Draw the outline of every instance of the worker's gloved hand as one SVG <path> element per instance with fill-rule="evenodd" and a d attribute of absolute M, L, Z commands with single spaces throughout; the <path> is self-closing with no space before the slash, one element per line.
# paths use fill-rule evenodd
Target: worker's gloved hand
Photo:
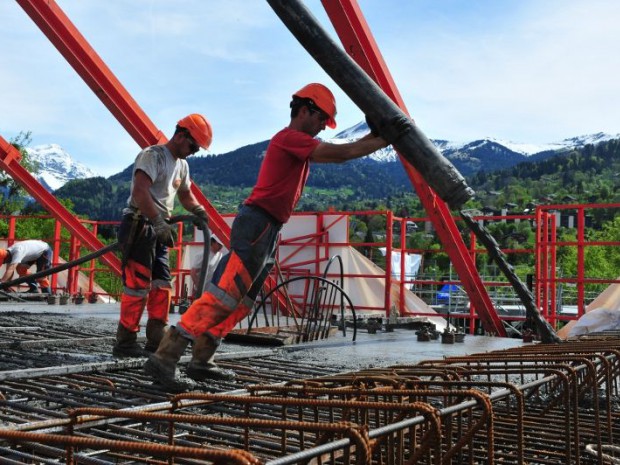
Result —
<path fill-rule="evenodd" d="M 172 226 L 160 215 L 151 220 L 153 224 L 154 230 L 158 241 L 164 245 L 169 247 L 173 247 L 176 240 L 176 233 Z"/>
<path fill-rule="evenodd" d="M 397 116 L 380 126 L 380 134 L 388 143 L 392 144 L 396 142 L 404 136 L 411 130 L 413 129 L 413 122 L 408 117 L 402 116 Z"/>
<path fill-rule="evenodd" d="M 372 135 L 376 137 L 381 135 L 376 124 L 366 115 L 365 120 L 370 131 Z"/>
<path fill-rule="evenodd" d="M 191 209 L 191 213 L 197 217 L 193 222 L 198 229 L 203 230 L 208 226 L 208 217 L 207 213 L 205 209 L 202 205 L 199 205 Z"/>

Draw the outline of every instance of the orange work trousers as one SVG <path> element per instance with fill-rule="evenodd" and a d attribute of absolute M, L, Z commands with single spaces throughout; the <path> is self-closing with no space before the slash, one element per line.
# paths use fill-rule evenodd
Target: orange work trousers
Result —
<path fill-rule="evenodd" d="M 171 278 L 168 259 L 168 247 L 158 242 L 152 225 L 146 218 L 140 215 L 128 214 L 123 216 L 118 237 L 123 253 L 122 268 L 123 292 L 121 296 L 120 323 L 130 331 L 136 332 L 140 330 L 139 323 L 146 307 L 149 319 L 160 320 L 167 324 L 171 298 Z"/>
<path fill-rule="evenodd" d="M 231 250 L 220 262 L 211 281 L 202 296 L 195 300 L 181 318 L 179 325 L 184 331 L 195 338 L 207 333 L 214 338 L 222 338 L 240 321 L 248 315 L 273 263 L 279 232 L 282 226 L 263 210 L 255 206 L 242 205 L 233 223 L 231 233 Z"/>

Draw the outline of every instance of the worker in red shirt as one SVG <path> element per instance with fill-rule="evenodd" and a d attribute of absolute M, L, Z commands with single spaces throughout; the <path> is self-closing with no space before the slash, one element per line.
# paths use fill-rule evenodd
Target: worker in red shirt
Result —
<path fill-rule="evenodd" d="M 174 226 L 168 223 L 177 197 L 182 206 L 206 223 L 208 218 L 205 208 L 199 204 L 191 190 L 191 183 L 187 158 L 202 148 L 207 149 L 212 142 L 212 127 L 204 116 L 199 114 L 191 114 L 178 121 L 172 138 L 164 144 L 147 147 L 138 154 L 134 163 L 130 193 L 119 229 L 118 237 L 122 250 L 122 269 L 123 291 L 121 296 L 120 315 L 113 355 L 120 358 L 144 356 L 144 351 L 154 352 L 163 337 L 168 320 L 171 297 L 171 279 L 168 248 L 174 246 L 175 238 Z M 143 349 L 136 341 L 145 307 L 148 314 L 146 325 L 146 343 Z"/>
<path fill-rule="evenodd" d="M 145 373 L 171 392 L 181 392 L 191 389 L 196 381 L 211 379 L 231 379 L 235 373 L 219 368 L 212 360 L 222 338 L 240 321 L 249 314 L 267 275 L 275 254 L 278 236 L 283 224 L 288 221 L 301 195 L 309 174 L 309 163 L 339 163 L 365 156 L 387 146 L 385 139 L 370 134 L 352 143 L 333 144 L 314 139 L 325 127 L 336 128 L 336 107 L 334 96 L 323 84 L 313 83 L 305 86 L 292 96 L 290 124 L 275 135 L 271 140 L 262 163 L 254 189 L 240 208 L 232 226 L 229 253 L 220 261 L 213 280 L 207 286 L 203 295 L 191 304 L 176 326 L 169 329 L 156 352 L 150 355 L 144 367 Z M 186 372 L 190 379 L 176 377 L 176 365 L 190 342 L 193 342 L 192 357 Z"/>

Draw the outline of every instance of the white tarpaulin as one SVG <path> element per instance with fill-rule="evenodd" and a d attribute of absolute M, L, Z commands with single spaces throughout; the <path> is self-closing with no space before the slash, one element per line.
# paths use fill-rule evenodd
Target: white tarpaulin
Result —
<path fill-rule="evenodd" d="M 371 277 L 352 279 L 347 279 L 344 288 L 356 307 L 363 307 L 368 306 L 382 308 L 385 303 L 385 271 L 355 249 L 349 246 L 337 247 L 339 253 L 343 259 L 345 274 L 375 275 L 376 279 Z M 406 289 L 403 291 L 405 311 L 409 314 L 424 313 L 429 315 L 437 312 L 411 291 Z M 400 306 L 399 287 L 397 283 L 393 283 L 390 290 L 390 297 L 391 303 L 397 310 Z M 439 317 L 429 317 L 429 320 L 436 324 L 438 330 L 442 330 L 446 326 L 445 318 Z"/>
<path fill-rule="evenodd" d="M 410 253 L 404 253 L 404 274 L 405 272 L 404 280 L 411 280 L 415 279 L 421 265 L 422 255 Z M 401 281 L 401 258 L 402 254 L 400 250 L 392 250 L 391 255 L 391 270 L 392 276 Z M 385 257 L 386 253 L 386 249 L 385 246 L 378 249 Z"/>
<path fill-rule="evenodd" d="M 578 320 L 570 321 L 557 332 L 558 336 L 564 339 L 572 335 L 572 330 L 579 321 L 584 318 L 592 311 L 599 309 L 604 309 L 609 312 L 620 312 L 620 284 L 614 283 L 609 286 L 586 307 L 585 311 L 586 313 Z M 615 313 L 610 313 L 610 315 L 615 315 Z M 586 326 L 588 321 L 586 320 Z"/>
<path fill-rule="evenodd" d="M 385 315 L 385 271 L 351 246 L 340 245 L 348 242 L 348 217 L 336 214 L 332 215 L 326 214 L 321 216 L 322 225 L 317 225 L 317 216 L 312 214 L 295 214 L 283 228 L 278 253 L 278 259 L 283 269 L 290 268 L 295 270 L 295 275 L 321 276 L 330 258 L 339 255 L 342 261 L 345 278 L 343 287 L 358 312 L 372 308 L 379 314 Z M 405 311 L 410 315 L 418 313 L 435 314 L 434 310 L 421 299 L 409 290 L 405 289 L 403 294 Z M 406 254 L 405 269 L 406 278 L 414 278 L 420 266 L 421 256 L 414 254 Z M 393 283 L 390 290 L 390 302 L 392 307 L 400 308 L 399 284 Z M 184 248 L 183 267 L 189 267 L 189 256 L 199 250 L 201 245 L 197 244 Z M 306 284 L 302 281 L 298 281 L 288 286 L 288 292 L 292 295 L 301 295 Z M 393 251 L 392 255 L 397 261 L 393 266 L 393 272 L 398 273 L 395 279 L 400 277 L 400 252 Z M 445 319 L 439 316 L 429 318 L 441 331 L 445 326 Z M 326 236 L 317 246 L 317 230 Z M 336 273 L 337 268 L 333 264 L 329 274 Z M 196 236 L 194 241 L 201 241 L 202 237 Z M 233 219 L 227 216 L 226 221 L 230 223 Z"/>
<path fill-rule="evenodd" d="M 578 320 L 574 324 L 568 333 L 568 337 L 584 335 L 595 332 L 615 330 L 620 330 L 620 310 L 616 309 L 598 308 L 592 310 L 585 314 Z"/>

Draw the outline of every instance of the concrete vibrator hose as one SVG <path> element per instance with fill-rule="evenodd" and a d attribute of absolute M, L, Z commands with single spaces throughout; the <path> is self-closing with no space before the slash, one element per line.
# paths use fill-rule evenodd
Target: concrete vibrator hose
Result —
<path fill-rule="evenodd" d="M 295 37 L 325 71 L 341 88 L 361 110 L 377 129 L 380 135 L 388 142 L 418 171 L 428 185 L 453 209 L 458 208 L 474 196 L 474 192 L 467 184 L 463 177 L 450 161 L 446 159 L 410 118 L 404 113 L 342 48 L 334 42 L 307 8 L 298 0 L 266 0 Z"/>
<path fill-rule="evenodd" d="M 48 276 L 68 269 L 99 257 L 107 253 L 112 252 L 120 248 L 119 242 L 114 242 L 98 250 L 79 258 L 54 267 L 9 281 L 0 283 L 0 293 L 5 294 L 2 290 L 32 280 Z M 181 215 L 172 217 L 167 220 L 170 224 L 189 220 L 197 223 L 206 231 L 205 236 L 203 263 L 200 276 L 200 283 L 198 296 L 201 295 L 205 280 L 210 250 L 209 246 L 210 238 L 210 233 L 205 222 L 197 216 L 191 215 Z"/>
<path fill-rule="evenodd" d="M 558 343 L 562 341 L 551 326 L 540 313 L 536 304 L 534 297 L 517 275 L 514 269 L 507 261 L 504 254 L 495 240 L 487 230 L 475 220 L 469 212 L 465 211 L 461 211 L 461 216 L 467 225 L 485 247 L 494 261 L 509 281 L 526 310 L 526 316 L 534 325 L 543 343 Z"/>

